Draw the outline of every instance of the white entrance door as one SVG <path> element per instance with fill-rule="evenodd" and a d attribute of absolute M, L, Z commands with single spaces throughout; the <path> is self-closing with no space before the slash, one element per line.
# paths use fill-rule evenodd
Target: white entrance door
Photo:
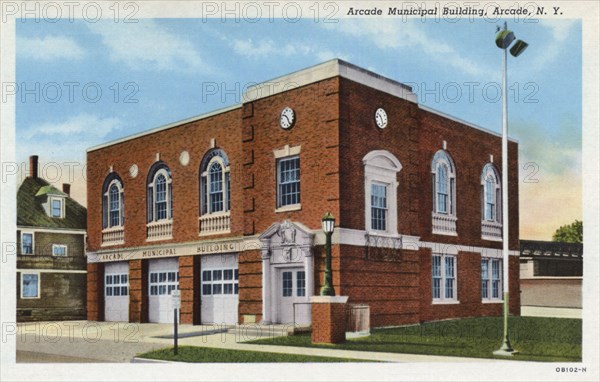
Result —
<path fill-rule="evenodd" d="M 278 321 L 282 324 L 310 324 L 310 304 L 308 304 L 308 298 L 306 294 L 306 273 L 303 267 L 295 267 L 293 268 L 282 268 L 278 269 L 277 285 L 279 306 L 278 313 Z"/>
<path fill-rule="evenodd" d="M 212 255 L 203 257 L 201 263 L 201 288 L 202 292 L 201 305 L 201 320 L 203 324 L 236 324 L 238 321 L 238 259 L 237 255 Z"/>
<path fill-rule="evenodd" d="M 128 279 L 129 268 L 127 262 L 118 262 L 116 263 L 109 263 L 105 265 L 104 287 L 105 303 L 105 321 L 118 321 L 129 322 L 129 286 Z"/>
<path fill-rule="evenodd" d="M 151 260 L 149 266 L 149 290 L 148 294 L 149 306 L 149 322 L 160 323 L 173 323 L 173 309 L 171 296 L 171 292 L 176 289 L 179 289 L 179 285 L 178 258 L 172 259 L 163 259 Z"/>

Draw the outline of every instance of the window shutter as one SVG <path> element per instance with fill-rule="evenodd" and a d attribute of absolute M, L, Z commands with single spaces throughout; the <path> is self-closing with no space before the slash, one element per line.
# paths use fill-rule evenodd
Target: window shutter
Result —
<path fill-rule="evenodd" d="M 122 190 L 120 193 L 120 205 L 121 221 L 121 225 L 124 225 L 124 194 Z"/>
<path fill-rule="evenodd" d="M 102 200 L 102 229 L 107 228 L 108 224 L 108 197 L 107 195 L 103 195 Z"/>
<path fill-rule="evenodd" d="M 153 188 L 151 187 L 147 187 L 147 221 L 148 223 L 153 221 Z"/>
<path fill-rule="evenodd" d="M 226 206 L 226 210 L 229 211 L 231 209 L 230 204 L 230 174 L 231 173 L 227 172 L 225 174 L 225 190 Z"/>
<path fill-rule="evenodd" d="M 485 220 L 485 187 L 483 184 L 481 187 L 481 219 L 482 221 Z"/>
<path fill-rule="evenodd" d="M 173 217 L 173 213 L 172 196 L 172 182 L 168 183 L 168 191 L 169 197 L 168 204 L 169 214 L 169 218 L 171 218 Z"/>
<path fill-rule="evenodd" d="M 207 213 L 207 177 L 203 176 L 201 177 L 200 198 L 201 198 L 200 205 L 200 214 L 203 215 Z"/>

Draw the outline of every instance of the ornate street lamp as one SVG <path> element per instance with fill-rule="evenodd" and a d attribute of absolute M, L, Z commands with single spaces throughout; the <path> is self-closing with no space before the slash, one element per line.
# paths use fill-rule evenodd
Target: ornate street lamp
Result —
<path fill-rule="evenodd" d="M 509 226 L 508 189 L 508 124 L 507 120 L 508 116 L 507 103 L 507 50 L 511 45 L 515 39 L 514 33 L 507 29 L 507 25 L 505 21 L 503 30 L 498 27 L 495 41 L 498 48 L 503 49 L 503 67 L 502 90 L 502 187 L 503 253 L 503 282 L 504 322 L 503 341 L 500 348 L 492 353 L 496 355 L 511 356 L 517 352 L 510 344 L 508 329 L 509 299 Z M 517 57 L 527 48 L 528 44 L 521 40 L 517 40 L 510 50 L 512 56 Z"/>
<path fill-rule="evenodd" d="M 322 219 L 322 227 L 324 232 L 326 236 L 326 242 L 325 247 L 326 251 L 325 268 L 324 283 L 320 291 L 320 296 L 335 296 L 335 292 L 332 281 L 331 264 L 331 237 L 334 230 L 335 224 L 335 219 L 331 213 L 327 212 Z"/>

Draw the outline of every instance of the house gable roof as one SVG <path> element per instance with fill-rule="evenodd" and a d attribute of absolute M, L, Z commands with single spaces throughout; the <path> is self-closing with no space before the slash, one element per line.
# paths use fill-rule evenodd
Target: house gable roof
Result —
<path fill-rule="evenodd" d="M 63 229 L 86 229 L 87 210 L 64 192 L 60 191 L 43 179 L 27 177 L 23 182 L 19 188 L 17 195 L 17 226 L 52 228 Z M 56 195 L 65 197 L 65 218 L 53 218 L 47 215 L 42 205 L 45 200 L 44 196 Z"/>

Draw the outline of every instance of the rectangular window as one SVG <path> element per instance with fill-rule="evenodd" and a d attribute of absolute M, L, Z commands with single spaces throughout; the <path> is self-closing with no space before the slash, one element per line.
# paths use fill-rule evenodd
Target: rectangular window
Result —
<path fill-rule="evenodd" d="M 178 282 L 179 280 L 179 271 L 162 271 L 158 272 L 150 272 L 150 279 L 149 288 L 151 296 L 162 295 L 170 295 L 172 291 L 179 288 Z"/>
<path fill-rule="evenodd" d="M 440 302 L 449 301 L 456 301 L 456 257 L 452 255 L 432 255 L 432 294 L 433 300 Z"/>
<path fill-rule="evenodd" d="M 54 218 L 61 218 L 62 216 L 62 211 L 63 209 L 62 204 L 63 200 L 61 199 L 52 198 L 51 201 L 51 216 Z"/>
<path fill-rule="evenodd" d="M 481 260 L 481 279 L 482 283 L 481 285 L 482 299 L 488 299 L 489 297 L 489 273 L 488 267 L 489 261 L 490 260 L 485 259 Z"/>
<path fill-rule="evenodd" d="M 33 254 L 33 234 L 31 233 L 21 233 L 21 254 Z"/>
<path fill-rule="evenodd" d="M 277 165 L 278 171 L 277 181 L 278 185 L 277 189 L 278 195 L 278 202 L 277 206 L 280 207 L 300 204 L 300 170 L 299 157 L 291 157 L 278 160 Z"/>
<path fill-rule="evenodd" d="M 105 277 L 105 296 L 127 296 L 129 287 L 128 282 L 128 274 L 106 274 Z"/>
<path fill-rule="evenodd" d="M 205 295 L 238 294 L 238 269 L 216 269 L 212 270 L 202 270 L 202 294 Z"/>
<path fill-rule="evenodd" d="M 53 244 L 52 247 L 52 255 L 55 256 L 67 256 L 67 246 L 65 245 Z"/>
<path fill-rule="evenodd" d="M 482 286 L 482 299 L 493 300 L 498 300 L 502 298 L 501 289 L 502 291 L 501 268 L 501 259 L 482 259 L 481 264 L 482 268 L 481 272 Z"/>
<path fill-rule="evenodd" d="M 292 272 L 287 271 L 282 273 L 282 296 L 285 297 L 291 297 L 292 295 L 292 283 L 293 285 L 292 278 Z"/>
<path fill-rule="evenodd" d="M 301 297 L 305 296 L 306 294 L 306 280 L 305 271 L 297 271 L 296 274 L 297 278 L 296 283 L 296 296 Z"/>
<path fill-rule="evenodd" d="M 381 231 L 386 231 L 387 227 L 386 223 L 387 215 L 387 188 L 385 185 L 373 183 L 371 186 L 371 229 Z"/>
<path fill-rule="evenodd" d="M 21 273 L 21 298 L 39 298 L 39 274 L 31 274 Z"/>

